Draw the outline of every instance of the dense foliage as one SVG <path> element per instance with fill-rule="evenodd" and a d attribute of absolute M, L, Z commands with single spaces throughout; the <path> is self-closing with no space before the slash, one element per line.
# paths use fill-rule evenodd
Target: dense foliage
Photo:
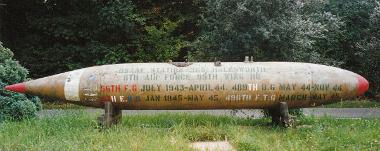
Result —
<path fill-rule="evenodd" d="M 11 120 L 18 120 L 26 118 L 35 117 L 36 113 L 41 107 L 40 100 L 36 97 L 28 97 L 24 95 L 10 92 L 3 89 L 6 85 L 17 83 L 24 81 L 27 77 L 28 71 L 23 67 L 16 61 L 12 59 L 13 53 L 8 49 L 2 46 L 2 44 L 0 41 L 0 122 L 6 119 Z"/>
<path fill-rule="evenodd" d="M 167 6 L 172 3 L 163 1 L 164 4 L 158 4 L 151 2 L 145 2 L 147 5 L 140 6 L 139 10 L 134 2 L 127 0 L 115 0 L 105 1 L 83 0 L 79 1 L 75 0 L 69 0 L 65 1 L 53 0 L 44 1 L 36 0 L 24 0 L 21 4 L 20 1 L 6 1 L 7 5 L 7 9 L 4 20 L 5 22 L 3 33 L 7 38 L 7 45 L 11 47 L 15 51 L 16 57 L 31 71 L 32 77 L 41 77 L 74 69 L 99 64 L 104 64 L 124 62 L 134 62 L 165 61 L 176 58 L 181 50 L 186 44 L 185 36 L 181 36 L 183 31 L 182 26 L 186 26 L 189 24 L 184 22 L 189 19 L 184 16 L 176 16 L 166 12 L 160 8 L 172 9 L 179 5 Z M 188 2 L 178 1 L 180 7 L 188 4 Z M 27 8 L 20 12 L 20 8 Z M 181 11 L 189 11 L 185 9 Z"/>
<path fill-rule="evenodd" d="M 78 68 L 101 64 L 128 62 L 161 62 L 169 60 L 180 61 L 187 59 L 194 61 L 211 61 L 215 58 L 225 61 L 241 61 L 244 55 L 253 55 L 257 61 L 298 61 L 325 64 L 339 67 L 353 71 L 362 75 L 370 80 L 370 96 L 380 92 L 380 67 L 380 2 L 376 0 L 312 0 L 308 1 L 296 0 L 283 1 L 279 0 L 270 0 L 266 1 L 256 0 L 174 0 L 170 1 L 160 0 L 155 1 L 121 0 L 68 0 L 64 1 L 54 0 L 20 0 L 16 1 L 8 0 L 2 0 L 7 5 L 2 7 L 1 40 L 16 53 L 15 58 L 20 60 L 21 64 L 30 69 L 32 77 L 37 78 Z"/>
<path fill-rule="evenodd" d="M 333 59 L 315 50 L 314 46 L 318 40 L 326 40 L 328 33 L 337 29 L 340 23 L 336 16 L 329 13 L 318 11 L 307 12 L 305 9 L 309 9 L 307 5 L 314 5 L 313 3 L 305 4 L 298 1 L 285 1 L 279 0 L 265 1 L 255 0 L 251 1 L 237 0 L 209 0 L 203 9 L 204 15 L 201 21 L 202 32 L 195 43 L 196 50 L 195 55 L 205 58 L 221 57 L 225 60 L 229 60 L 240 61 L 244 55 L 254 55 L 257 60 L 263 60 L 300 61 L 326 63 L 336 64 Z M 314 8 L 321 5 L 316 5 L 313 9 L 319 10 L 321 8 Z"/>

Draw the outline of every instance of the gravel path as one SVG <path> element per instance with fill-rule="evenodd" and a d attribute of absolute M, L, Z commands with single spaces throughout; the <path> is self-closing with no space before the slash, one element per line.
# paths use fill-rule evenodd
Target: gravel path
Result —
<path fill-rule="evenodd" d="M 313 116 L 317 117 L 328 116 L 338 118 L 380 118 L 380 108 L 304 108 L 303 111 L 306 116 Z M 222 115 L 243 117 L 244 118 L 259 118 L 263 117 L 262 110 L 256 109 L 250 110 L 123 110 L 123 115 L 147 114 L 170 113 L 180 113 L 199 114 Z M 58 109 L 54 109 L 52 110 L 43 110 L 38 112 L 38 117 L 51 117 L 78 112 L 79 112 L 83 109 L 68 109 L 64 110 Z M 84 109 L 84 111 L 97 116 L 101 115 L 104 111 L 101 109 L 94 109 L 90 108 L 88 109 Z"/>
<path fill-rule="evenodd" d="M 307 116 L 314 116 L 318 117 L 325 116 L 329 116 L 339 118 L 380 118 L 380 108 L 306 108 L 308 109 L 304 109 L 304 114 Z"/>

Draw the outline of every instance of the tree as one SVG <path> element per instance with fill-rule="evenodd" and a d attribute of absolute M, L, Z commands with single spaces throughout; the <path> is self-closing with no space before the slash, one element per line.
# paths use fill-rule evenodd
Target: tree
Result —
<path fill-rule="evenodd" d="M 28 71 L 24 68 L 16 61 L 12 59 L 13 53 L 8 49 L 2 46 L 2 44 L 0 41 L 0 122 L 6 119 L 13 120 L 20 120 L 26 118 L 30 118 L 36 116 L 36 112 L 41 108 L 40 100 L 36 97 L 31 97 L 7 91 L 3 89 L 7 85 L 22 82 L 26 80 L 28 73 Z"/>
<path fill-rule="evenodd" d="M 329 55 L 334 57 L 343 63 L 339 66 L 345 69 L 353 71 L 367 78 L 370 84 L 368 96 L 372 97 L 380 91 L 379 81 L 379 75 L 380 63 L 379 59 L 380 55 L 378 44 L 380 39 L 379 28 L 378 16 L 379 2 L 376 0 L 353 0 L 349 1 L 341 0 L 330 0 L 328 4 L 325 7 L 324 11 L 330 12 L 338 17 L 343 23 L 338 32 L 333 33 L 336 42 L 330 46 L 334 51 L 330 52 Z M 321 46 L 329 41 L 325 42 L 320 42 Z"/>
<path fill-rule="evenodd" d="M 26 1 L 7 1 L 5 24 L 6 31 L 4 32 L 8 40 L 5 43 L 12 48 L 17 59 L 26 67 L 31 70 L 31 76 L 35 78 L 42 77 L 75 69 L 102 64 L 134 62 L 142 62 L 175 60 L 179 56 L 183 56 L 181 53 L 192 35 L 188 34 L 193 32 L 192 28 L 187 28 L 195 22 L 191 16 L 186 13 L 194 13 L 197 11 L 192 11 L 192 1 L 178 0 L 172 2 L 164 1 L 157 2 L 147 1 L 115 0 L 100 1 L 88 0 L 70 0 L 64 1 L 54 0 L 44 1 L 36 0 Z M 183 9 L 176 9 L 180 7 Z"/>
<path fill-rule="evenodd" d="M 323 55 L 323 54 L 313 49 L 317 41 L 326 37 L 328 24 L 337 24 L 338 20 L 334 20 L 335 16 L 327 13 L 323 13 L 307 12 L 305 9 L 313 5 L 299 1 L 289 1 L 273 0 L 265 1 L 255 0 L 251 1 L 243 0 L 208 0 L 201 14 L 202 18 L 200 22 L 202 31 L 199 37 L 194 43 L 195 52 L 189 55 L 190 58 L 194 58 L 211 60 L 215 57 L 219 57 L 224 60 L 233 61 L 241 61 L 244 56 L 253 55 L 257 60 L 264 61 L 270 60 L 271 61 L 300 61 L 336 64 L 334 59 Z M 318 19 L 314 19 L 314 16 L 318 16 Z M 320 21 L 322 20 L 326 22 L 322 24 Z"/>
<path fill-rule="evenodd" d="M 367 29 L 368 33 L 363 39 L 356 43 L 355 47 L 359 49 L 360 50 L 355 53 L 358 57 L 358 60 L 360 60 L 360 65 L 359 63 L 360 71 L 360 72 L 364 73 L 369 78 L 370 84 L 370 92 L 372 96 L 373 96 L 380 92 L 380 71 L 379 73 L 380 65 L 380 26 L 379 28 L 380 22 L 380 2 L 376 2 L 375 9 L 374 7 L 371 13 L 370 12 L 369 24 L 369 28 Z"/>
<path fill-rule="evenodd" d="M 136 13 L 134 6 L 130 1 L 126 0 L 121 1 L 113 0 L 105 2 L 100 1 L 86 0 L 79 1 L 73 0 L 64 1 L 54 0 L 48 1 L 34 1 L 21 3 L 10 1 L 8 4 L 8 12 L 13 13 L 20 20 L 14 20 L 7 17 L 12 24 L 7 27 L 12 33 L 17 33 L 17 28 L 23 28 L 24 32 L 20 36 L 10 39 L 13 41 L 18 41 L 17 44 L 13 45 L 17 58 L 22 61 L 25 66 L 32 71 L 32 77 L 41 77 L 71 70 L 103 63 L 128 62 L 132 56 L 123 54 L 132 54 L 135 49 L 131 44 L 138 38 L 138 26 L 143 22 L 143 18 Z M 27 7 L 19 16 L 16 11 L 21 7 Z M 119 55 L 112 55 L 117 52 Z M 10 26 L 16 25 L 15 28 Z"/>

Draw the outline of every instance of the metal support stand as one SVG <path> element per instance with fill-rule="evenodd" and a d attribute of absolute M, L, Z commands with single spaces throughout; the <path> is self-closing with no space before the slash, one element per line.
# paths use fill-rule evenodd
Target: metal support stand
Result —
<path fill-rule="evenodd" d="M 281 125 L 279 126 L 287 127 L 291 126 L 291 121 L 289 115 L 288 106 L 286 102 L 280 102 L 277 107 L 276 105 L 275 107 L 269 109 L 269 113 L 272 118 L 272 123 L 276 125 Z"/>
<path fill-rule="evenodd" d="M 119 109 L 113 106 L 114 105 L 110 102 L 105 102 L 104 107 L 105 113 L 98 118 L 98 122 L 101 127 L 106 128 L 110 127 L 115 124 L 117 124 L 121 121 L 122 115 L 122 110 Z"/>

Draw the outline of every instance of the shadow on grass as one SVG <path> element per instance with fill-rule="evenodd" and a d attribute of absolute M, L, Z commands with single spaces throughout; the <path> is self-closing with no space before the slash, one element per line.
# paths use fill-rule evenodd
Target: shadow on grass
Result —
<path fill-rule="evenodd" d="M 139 128 L 156 129 L 165 129 L 169 133 L 177 135 L 181 135 L 181 137 L 193 142 L 194 141 L 207 141 L 228 140 L 232 139 L 237 136 L 232 135 L 239 129 L 265 129 L 269 131 L 273 130 L 278 131 L 284 130 L 284 128 L 277 126 L 273 126 L 268 118 L 256 119 L 242 118 L 227 116 L 217 116 L 202 114 L 195 115 L 191 114 L 181 113 L 161 113 L 163 114 L 151 115 L 139 115 L 123 116 L 122 124 L 115 126 L 118 127 Z"/>
<path fill-rule="evenodd" d="M 231 125 L 238 126 L 236 125 L 245 126 L 262 126 L 267 125 L 268 119 L 256 119 L 240 118 L 228 116 L 216 116 L 204 114 L 200 114 L 196 115 L 183 113 L 161 113 L 163 114 L 151 115 L 131 115 L 123 116 L 122 125 L 129 127 L 146 127 L 165 128 L 169 128 L 177 125 L 181 125 L 190 127 L 199 126 L 222 126 Z"/>

